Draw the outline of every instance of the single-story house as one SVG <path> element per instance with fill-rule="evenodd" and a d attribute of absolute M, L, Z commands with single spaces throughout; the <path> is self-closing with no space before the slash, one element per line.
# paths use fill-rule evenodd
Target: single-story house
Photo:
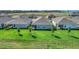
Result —
<path fill-rule="evenodd" d="M 0 18 L 0 28 L 6 27 L 8 25 L 12 26 L 12 28 L 18 28 L 16 27 L 21 28 L 27 28 L 31 22 L 32 20 L 33 22 L 33 23 L 42 17 L 39 17 L 35 19 L 31 19 L 26 16 L 23 15 L 23 16 L 12 18 L 7 16 L 1 17 Z"/>
<path fill-rule="evenodd" d="M 0 28 L 2 28 L 2 24 L 3 24 L 8 21 L 12 20 L 12 18 L 7 16 L 3 16 L 5 17 L 0 17 Z"/>
<path fill-rule="evenodd" d="M 74 28 L 78 28 L 79 30 L 79 17 L 72 17 L 72 19 L 71 20 L 75 23 Z"/>
<path fill-rule="evenodd" d="M 22 19 L 29 19 L 29 16 L 24 15 L 20 15 L 19 18 Z"/>
<path fill-rule="evenodd" d="M 9 16 L 8 13 L 0 13 L 0 16 Z"/>
<path fill-rule="evenodd" d="M 79 11 L 75 11 L 73 12 L 69 12 L 69 16 L 79 16 Z"/>
<path fill-rule="evenodd" d="M 31 25 L 33 25 L 33 29 L 51 29 L 51 26 L 48 18 L 44 16 L 43 17 L 37 18 L 35 22 L 34 20 L 34 23 Z"/>
<path fill-rule="evenodd" d="M 5 24 L 11 24 L 12 26 L 12 28 L 27 28 L 29 25 L 31 21 L 31 19 L 24 19 L 16 18 L 14 19 L 13 19 L 9 21 L 5 22 Z"/>
<path fill-rule="evenodd" d="M 79 17 L 75 18 L 77 17 L 70 18 L 62 17 L 58 17 L 51 20 L 57 23 L 57 27 L 60 28 L 64 28 L 65 29 L 70 28 L 75 29 L 79 27 L 78 23 L 79 25 Z"/>

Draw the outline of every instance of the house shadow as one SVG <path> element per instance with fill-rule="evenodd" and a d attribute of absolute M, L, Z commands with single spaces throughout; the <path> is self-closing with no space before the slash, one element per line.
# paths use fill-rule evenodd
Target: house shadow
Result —
<path fill-rule="evenodd" d="M 58 39 L 60 39 L 62 38 L 54 34 L 51 35 Z"/>
<path fill-rule="evenodd" d="M 79 37 L 76 37 L 71 35 L 70 37 L 72 37 L 76 39 L 79 39 Z"/>

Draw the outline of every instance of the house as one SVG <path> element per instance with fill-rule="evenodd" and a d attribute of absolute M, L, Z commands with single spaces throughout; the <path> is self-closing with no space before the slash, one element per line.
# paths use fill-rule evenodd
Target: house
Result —
<path fill-rule="evenodd" d="M 9 16 L 8 13 L 0 13 L 0 16 Z"/>
<path fill-rule="evenodd" d="M 69 16 L 79 16 L 79 11 L 77 12 L 69 12 Z"/>
<path fill-rule="evenodd" d="M 31 19 L 25 19 L 15 18 L 11 20 L 4 23 L 7 24 L 12 25 L 13 28 L 27 28 L 29 25 L 31 21 Z"/>
<path fill-rule="evenodd" d="M 21 28 L 27 28 L 31 22 L 32 20 L 33 22 L 33 23 L 39 19 L 41 17 L 39 17 L 35 19 L 31 19 L 26 16 L 23 15 L 19 17 L 12 18 L 8 16 L 0 17 L 0 28 L 1 28 L 5 27 L 9 25 L 13 27 L 11 28 L 18 28 L 16 27 Z"/>
<path fill-rule="evenodd" d="M 4 27 L 1 25 L 8 21 L 12 20 L 12 18 L 7 16 L 3 16 L 5 17 L 0 17 L 0 28 Z"/>
<path fill-rule="evenodd" d="M 79 17 L 72 17 L 71 21 L 72 20 L 75 24 L 74 27 L 78 29 L 79 29 Z"/>
<path fill-rule="evenodd" d="M 78 28 L 79 21 L 79 17 L 77 17 L 77 20 L 75 17 L 71 18 L 63 17 L 58 17 L 51 20 L 57 23 L 57 27 L 63 29 L 71 28 L 74 29 Z"/>
<path fill-rule="evenodd" d="M 25 15 L 20 15 L 19 18 L 22 19 L 29 19 L 29 17 Z"/>
<path fill-rule="evenodd" d="M 48 18 L 44 16 L 36 19 L 36 21 L 31 25 L 33 25 L 33 29 L 51 29 L 51 26 Z"/>

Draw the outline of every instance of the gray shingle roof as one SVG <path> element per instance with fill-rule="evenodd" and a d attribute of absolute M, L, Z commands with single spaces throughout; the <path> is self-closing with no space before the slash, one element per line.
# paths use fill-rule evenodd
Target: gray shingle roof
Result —
<path fill-rule="evenodd" d="M 59 23 L 62 19 L 63 20 L 64 17 L 55 17 L 57 18 L 52 18 L 52 21 L 57 22 L 55 23 Z"/>
<path fill-rule="evenodd" d="M 72 17 L 71 20 L 77 24 L 79 24 L 79 17 Z"/>
<path fill-rule="evenodd" d="M 43 25 L 49 25 L 50 23 L 48 18 L 44 16 L 42 17 L 38 17 L 37 19 L 33 19 L 25 18 L 25 15 L 24 18 L 13 18 L 6 16 L 4 17 L 0 17 L 0 24 L 3 23 L 18 24 L 30 24 L 31 21 L 33 21 L 33 25 L 38 25 L 36 24 Z M 77 24 L 79 24 L 79 17 L 74 17 L 70 18 L 64 17 L 55 17 L 57 18 L 52 18 L 52 21 L 56 21 L 54 22 L 58 23 L 62 20 L 64 19 L 67 20 L 65 19 L 72 21 Z"/>
<path fill-rule="evenodd" d="M 73 22 L 75 22 L 71 20 L 73 19 L 66 17 L 56 17 L 58 18 L 54 18 L 51 20 L 57 23 L 57 24 L 61 22 L 63 20 L 68 20 Z"/>
<path fill-rule="evenodd" d="M 38 19 L 33 25 L 49 25 L 50 23 L 49 24 L 49 19 L 45 17 L 42 17 Z"/>
<path fill-rule="evenodd" d="M 3 23 L 7 22 L 8 21 L 12 20 L 12 18 L 8 17 L 0 17 L 0 24 Z"/>
<path fill-rule="evenodd" d="M 5 23 L 14 24 L 29 24 L 31 21 L 31 19 L 25 19 L 15 18 L 15 19 L 8 21 Z"/>

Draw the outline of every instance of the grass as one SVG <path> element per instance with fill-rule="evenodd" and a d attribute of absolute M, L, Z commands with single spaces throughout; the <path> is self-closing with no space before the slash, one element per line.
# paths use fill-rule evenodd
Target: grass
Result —
<path fill-rule="evenodd" d="M 69 34 L 67 30 L 58 30 L 53 33 L 51 31 L 41 30 L 33 30 L 32 33 L 32 37 L 30 34 L 28 31 L 29 30 L 23 29 L 22 28 L 20 34 L 21 32 L 22 36 L 19 36 L 16 29 L 4 30 L 1 29 L 0 32 L 0 48 L 5 48 L 3 49 L 8 48 L 17 48 L 17 49 L 21 48 L 25 48 L 30 49 L 36 48 L 39 49 L 37 48 L 42 49 L 48 49 L 46 48 L 51 49 L 51 48 L 54 49 L 56 48 L 61 49 L 59 48 L 63 49 L 61 48 L 68 48 L 66 49 L 73 48 L 79 48 L 79 30 L 72 30 Z"/>

